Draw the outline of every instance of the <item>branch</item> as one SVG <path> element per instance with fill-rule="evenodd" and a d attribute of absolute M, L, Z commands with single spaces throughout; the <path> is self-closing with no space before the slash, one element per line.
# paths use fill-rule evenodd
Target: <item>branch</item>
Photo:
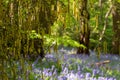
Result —
<path fill-rule="evenodd" d="M 110 60 L 105 60 L 107 61 L 99 62 L 95 63 L 95 66 L 100 66 L 105 64 L 110 63 Z"/>
<path fill-rule="evenodd" d="M 105 32 L 107 25 L 107 21 L 108 17 L 112 11 L 113 7 L 111 4 L 109 11 L 108 9 L 108 11 L 105 16 L 105 22 L 104 27 L 102 31 L 102 34 L 100 36 L 99 41 L 101 41 Z"/>

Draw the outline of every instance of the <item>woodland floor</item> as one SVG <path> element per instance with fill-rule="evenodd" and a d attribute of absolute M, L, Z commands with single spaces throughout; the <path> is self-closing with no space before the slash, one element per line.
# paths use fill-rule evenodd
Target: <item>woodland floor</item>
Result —
<path fill-rule="evenodd" d="M 57 53 L 55 53 L 52 51 L 51 50 L 51 54 L 47 54 L 43 60 L 43 62 L 39 64 L 35 63 L 37 62 L 37 60 L 32 64 L 36 65 L 33 71 L 36 73 L 37 70 L 38 74 L 40 71 L 44 73 L 43 74 L 47 76 L 54 75 L 54 77 L 52 78 L 48 78 L 51 80 L 54 78 L 56 78 L 56 80 L 120 80 L 120 77 L 117 76 L 120 76 L 120 56 L 116 55 L 108 54 L 104 54 L 102 53 L 100 57 L 97 57 L 96 53 L 94 51 L 90 51 L 90 56 L 83 55 L 79 54 L 74 54 L 76 53 L 76 49 L 72 48 L 60 48 Z M 51 70 L 53 73 L 50 74 Z M 115 75 L 112 74 L 116 73 L 115 74 Z M 62 67 L 59 67 L 60 66 Z"/>
<path fill-rule="evenodd" d="M 76 49 L 72 48 L 59 48 L 59 49 L 56 54 L 53 50 L 50 51 L 52 52 L 47 54 L 46 53 L 45 58 L 41 59 L 39 56 L 35 61 L 31 61 L 22 59 L 19 61 L 11 61 L 10 65 L 6 65 L 4 68 L 6 71 L 9 78 L 9 80 L 120 80 L 120 56 L 116 55 L 108 54 L 101 54 L 101 55 L 99 58 L 94 51 L 90 51 L 90 56 L 78 54 L 74 54 L 76 53 Z M 13 73 L 14 71 L 14 75 Z"/>

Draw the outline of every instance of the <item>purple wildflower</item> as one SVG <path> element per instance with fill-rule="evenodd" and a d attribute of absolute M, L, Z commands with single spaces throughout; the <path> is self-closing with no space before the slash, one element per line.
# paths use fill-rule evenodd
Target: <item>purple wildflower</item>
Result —
<path fill-rule="evenodd" d="M 68 68 L 66 66 L 63 71 L 63 74 L 68 74 Z"/>
<path fill-rule="evenodd" d="M 84 78 L 84 75 L 82 74 L 81 73 L 80 78 Z"/>
<path fill-rule="evenodd" d="M 67 80 L 67 77 L 65 76 L 61 76 L 63 77 L 58 77 L 58 80 Z"/>
<path fill-rule="evenodd" d="M 99 73 L 99 70 L 95 69 L 93 69 L 93 76 L 94 76 Z"/>
<path fill-rule="evenodd" d="M 104 77 L 98 77 L 98 80 L 106 80 L 106 78 Z"/>
<path fill-rule="evenodd" d="M 92 76 L 91 75 L 90 73 L 86 73 L 86 77 L 87 79 Z"/>
<path fill-rule="evenodd" d="M 77 75 L 80 76 L 81 74 L 80 70 L 79 72 L 78 70 Z"/>
<path fill-rule="evenodd" d="M 115 80 L 117 79 L 110 77 L 112 78 L 107 79 L 110 80 Z"/>

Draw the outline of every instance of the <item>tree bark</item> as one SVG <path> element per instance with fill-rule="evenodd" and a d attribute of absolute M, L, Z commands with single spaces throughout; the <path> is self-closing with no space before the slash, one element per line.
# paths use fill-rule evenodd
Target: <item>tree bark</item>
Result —
<path fill-rule="evenodd" d="M 77 54 L 85 54 L 89 55 L 89 40 L 90 34 L 90 30 L 88 25 L 89 15 L 87 8 L 87 0 L 80 0 L 80 6 L 79 4 L 80 8 L 79 6 L 80 18 L 80 28 L 81 26 L 80 31 L 80 35 L 79 40 L 80 44 L 84 44 L 82 45 L 86 46 L 86 49 L 85 49 L 81 47 L 78 48 Z"/>
<path fill-rule="evenodd" d="M 112 51 L 113 54 L 120 54 L 120 3 L 118 3 L 117 1 L 112 5 L 114 5 L 113 14 L 112 12 L 113 18 L 113 30 L 114 32 L 112 46 L 113 46 Z"/>

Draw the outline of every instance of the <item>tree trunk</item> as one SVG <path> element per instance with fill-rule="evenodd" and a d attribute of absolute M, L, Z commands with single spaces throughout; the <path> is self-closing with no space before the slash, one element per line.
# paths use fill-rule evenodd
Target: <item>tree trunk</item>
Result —
<path fill-rule="evenodd" d="M 120 48 L 120 3 L 118 3 L 117 0 L 114 4 L 113 15 L 113 30 L 114 32 L 112 46 L 113 46 L 112 51 L 113 54 L 120 54 L 120 50 L 119 52 Z"/>
<path fill-rule="evenodd" d="M 81 26 L 80 31 L 80 35 L 79 40 L 80 44 L 84 44 L 82 45 L 86 46 L 86 49 L 84 49 L 81 47 L 78 48 L 77 54 L 85 54 L 89 55 L 89 40 L 90 34 L 90 30 L 88 26 L 89 14 L 87 8 L 87 0 L 80 0 L 80 10 L 79 8 L 80 16 L 80 28 Z"/>

